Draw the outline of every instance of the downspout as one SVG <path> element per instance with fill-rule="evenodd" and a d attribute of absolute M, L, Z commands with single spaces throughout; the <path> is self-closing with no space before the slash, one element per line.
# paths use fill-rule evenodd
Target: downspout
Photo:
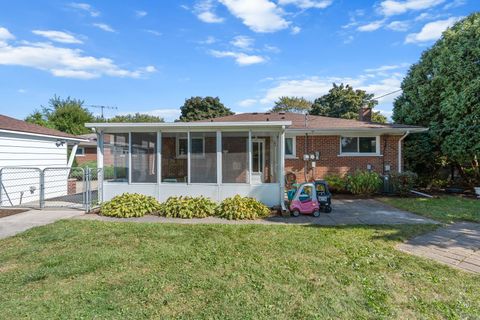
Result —
<path fill-rule="evenodd" d="M 398 144 L 398 173 L 401 173 L 402 171 L 402 143 L 405 138 L 410 134 L 410 131 L 408 131 L 399 139 Z"/>

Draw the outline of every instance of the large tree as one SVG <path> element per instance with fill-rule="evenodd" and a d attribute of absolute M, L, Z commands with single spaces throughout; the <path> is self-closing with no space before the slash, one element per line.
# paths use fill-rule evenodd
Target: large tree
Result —
<path fill-rule="evenodd" d="M 139 123 L 156 122 L 164 122 L 164 119 L 161 117 L 147 114 L 139 113 L 134 113 L 136 114 L 117 115 L 111 118 L 104 120 L 100 120 L 98 121 L 117 122 L 135 122 Z"/>
<path fill-rule="evenodd" d="M 432 174 L 441 164 L 449 164 L 457 168 L 466 181 L 472 183 L 480 181 L 480 62 L 480 13 L 475 13 L 457 23 L 452 27 L 444 32 L 441 38 L 435 43 L 433 47 L 423 52 L 419 62 L 412 66 L 402 83 L 403 94 L 395 100 L 394 106 L 393 121 L 401 123 L 428 127 L 429 131 L 424 134 L 411 136 L 406 142 L 406 156 L 407 164 L 418 172 Z"/>
<path fill-rule="evenodd" d="M 312 106 L 312 102 L 302 97 L 295 97 L 281 96 L 276 102 L 275 100 L 274 107 L 269 111 L 274 112 L 291 112 L 308 113 Z"/>
<path fill-rule="evenodd" d="M 50 99 L 47 107 L 41 106 L 41 110 L 35 110 L 33 113 L 26 117 L 25 121 L 47 127 L 56 129 L 69 134 L 77 135 L 91 132 L 83 125 L 87 122 L 91 122 L 96 119 L 90 111 L 83 107 L 84 102 L 81 100 L 69 98 L 63 99 L 55 95 L 54 97 Z"/>
<path fill-rule="evenodd" d="M 180 107 L 181 112 L 180 121 L 193 121 L 197 120 L 210 119 L 223 116 L 232 115 L 234 114 L 230 109 L 223 105 L 218 97 L 212 97 L 208 96 L 203 98 L 197 96 L 186 99 L 184 104 Z"/>
<path fill-rule="evenodd" d="M 374 95 L 363 90 L 355 89 L 349 85 L 344 85 L 342 82 L 339 86 L 333 82 L 333 86 L 328 93 L 316 99 L 313 104 L 310 114 L 315 115 L 319 115 L 331 117 L 350 119 L 359 119 L 359 112 L 361 108 L 367 106 L 374 109 L 378 102 L 374 99 Z M 376 122 L 385 123 L 387 119 L 379 112 L 372 112 L 372 121 Z"/>

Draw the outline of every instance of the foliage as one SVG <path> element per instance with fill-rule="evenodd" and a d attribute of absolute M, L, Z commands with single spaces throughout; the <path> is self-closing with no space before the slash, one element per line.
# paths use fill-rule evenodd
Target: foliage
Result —
<path fill-rule="evenodd" d="M 464 179 L 471 184 L 480 181 L 480 167 L 479 163 L 480 151 L 480 81 L 480 31 L 480 13 L 474 13 L 445 31 L 442 36 L 433 47 L 423 52 L 419 62 L 413 65 L 401 85 L 403 92 L 396 100 L 394 104 L 393 121 L 400 123 L 429 127 L 429 132 L 419 135 L 411 135 L 405 144 L 405 151 L 406 163 L 410 169 L 421 174 L 432 176 L 443 165 L 453 165 L 457 168 Z M 465 173 L 466 169 L 472 169 L 470 176 Z"/>
<path fill-rule="evenodd" d="M 202 196 L 198 197 L 184 197 L 180 196 L 178 197 L 169 197 L 166 201 L 162 203 L 158 213 L 163 216 L 177 218 L 182 218 L 186 219 L 195 218 L 203 218 L 214 215 L 217 204 L 210 199 Z"/>
<path fill-rule="evenodd" d="M 110 166 L 104 166 L 103 171 L 103 175 L 104 179 L 113 179 L 114 177 L 114 166 L 112 165 L 108 165 Z M 97 161 L 87 161 L 78 165 L 78 167 L 80 167 L 84 169 L 88 167 L 92 169 L 95 173 L 98 169 L 97 168 Z M 125 168 L 123 168 L 117 168 L 117 170 L 121 170 Z"/>
<path fill-rule="evenodd" d="M 338 174 L 329 174 L 324 177 L 324 179 L 327 183 L 331 192 L 343 192 L 347 190 L 347 182 L 346 177 Z"/>
<path fill-rule="evenodd" d="M 294 97 L 282 96 L 276 101 L 274 107 L 269 112 L 291 112 L 308 113 L 312 106 L 312 102 L 302 97 Z"/>
<path fill-rule="evenodd" d="M 155 213 L 159 211 L 161 207 L 160 203 L 152 196 L 147 196 L 142 194 L 130 193 L 124 193 L 124 194 L 117 196 L 113 198 L 109 201 L 102 204 L 100 210 L 100 214 L 106 216 L 122 218 L 137 217 L 141 217 L 146 214 L 150 214 Z"/>
<path fill-rule="evenodd" d="M 98 119 L 99 121 L 103 121 L 115 123 L 125 122 L 136 123 L 162 122 L 165 120 L 161 117 L 147 114 L 138 113 L 138 112 L 134 114 L 118 115 L 117 115 L 111 118 L 105 120 L 103 119 Z"/>
<path fill-rule="evenodd" d="M 93 122 L 95 118 L 92 113 L 83 107 L 84 102 L 81 100 L 73 99 L 69 97 L 63 99 L 55 95 L 51 100 L 50 98 L 48 107 L 41 107 L 41 110 L 35 110 L 33 113 L 26 117 L 25 121 L 50 128 L 56 129 L 69 134 L 78 135 L 90 132 L 84 125 L 87 122 Z"/>
<path fill-rule="evenodd" d="M 180 108 L 181 114 L 179 120 L 184 122 L 215 118 L 234 114 L 231 110 L 223 105 L 218 97 L 212 97 L 208 96 L 203 98 L 198 96 L 186 100 L 182 107 Z"/>
<path fill-rule="evenodd" d="M 231 220 L 248 219 L 254 219 L 266 217 L 270 214 L 270 209 L 262 203 L 257 200 L 253 198 L 247 197 L 241 197 L 240 195 L 236 195 L 236 196 L 224 199 L 219 205 L 216 210 L 216 214 L 217 216 Z"/>
<path fill-rule="evenodd" d="M 374 95 L 360 89 L 355 90 L 349 85 L 340 84 L 340 85 L 333 83 L 333 86 L 328 93 L 316 99 L 313 104 L 311 109 L 310 114 L 339 118 L 352 119 L 359 119 L 359 112 L 361 108 L 366 106 L 372 108 L 376 106 L 378 102 L 374 99 Z M 372 121 L 375 122 L 386 123 L 386 118 L 378 112 L 372 112 Z"/>
<path fill-rule="evenodd" d="M 347 176 L 347 189 L 354 194 L 357 195 L 367 196 L 372 195 L 378 191 L 382 183 L 380 176 L 376 172 L 372 171 L 366 171 L 358 170 L 353 173 Z"/>
<path fill-rule="evenodd" d="M 410 171 L 405 171 L 401 173 L 395 172 L 391 174 L 391 182 L 393 186 L 394 191 L 402 195 L 406 195 L 410 193 L 410 190 L 412 190 L 419 176 L 415 173 Z"/>

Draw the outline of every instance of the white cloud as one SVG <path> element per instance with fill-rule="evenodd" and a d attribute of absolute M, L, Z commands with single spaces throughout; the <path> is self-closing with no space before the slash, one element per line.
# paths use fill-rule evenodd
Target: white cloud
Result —
<path fill-rule="evenodd" d="M 390 65 L 384 65 L 379 67 L 366 69 L 363 71 L 370 73 L 381 72 L 395 70 L 407 67 L 409 66 L 409 63 L 400 63 L 402 64 Z"/>
<path fill-rule="evenodd" d="M 213 56 L 219 58 L 229 57 L 234 58 L 237 64 L 241 66 L 253 65 L 254 64 L 262 63 L 266 61 L 266 58 L 263 57 L 258 55 L 250 55 L 240 52 L 226 51 L 210 50 L 209 53 Z"/>
<path fill-rule="evenodd" d="M 84 3 L 79 3 L 73 2 L 69 4 L 69 6 L 75 9 L 84 11 L 88 13 L 91 17 L 96 17 L 100 16 L 100 12 L 94 9 L 90 4 Z"/>
<path fill-rule="evenodd" d="M 293 26 L 291 29 L 291 34 L 295 34 L 294 35 L 299 33 L 301 32 L 301 28 L 297 26 Z"/>
<path fill-rule="evenodd" d="M 284 13 L 282 9 L 278 7 L 275 3 L 268 0 L 219 0 L 222 4 L 226 6 L 232 15 L 242 20 L 242 22 L 254 32 L 267 33 L 275 32 L 289 27 L 290 22 L 283 18 Z"/>
<path fill-rule="evenodd" d="M 17 90 L 17 92 L 21 94 L 27 93 L 27 90 L 25 89 L 21 89 L 23 88 Z"/>
<path fill-rule="evenodd" d="M 217 39 L 213 36 L 209 36 L 204 40 L 202 40 L 197 43 L 199 43 L 203 45 L 209 45 L 217 42 Z"/>
<path fill-rule="evenodd" d="M 197 18 L 206 23 L 220 23 L 224 21 L 225 20 L 221 17 L 217 16 L 215 12 L 214 13 L 215 7 L 215 6 L 212 0 L 202 0 L 195 5 L 194 10 L 194 11 L 197 16 Z"/>
<path fill-rule="evenodd" d="M 9 30 L 5 28 L 1 27 L 0 28 L 0 48 L 7 45 L 7 41 L 10 40 L 15 39 L 15 36 L 9 32 Z"/>
<path fill-rule="evenodd" d="M 246 50 L 250 50 L 252 47 L 254 43 L 254 39 L 246 36 L 237 36 L 233 38 L 233 39 L 230 43 L 234 46 L 241 49 Z"/>
<path fill-rule="evenodd" d="M 378 9 L 383 15 L 387 16 L 391 16 L 395 15 L 402 14 L 408 11 L 422 10 L 434 7 L 445 2 L 445 0 L 406 0 L 402 1 L 390 0 L 386 0 L 381 2 Z"/>
<path fill-rule="evenodd" d="M 149 29 L 145 29 L 144 31 L 153 35 L 157 36 L 161 36 L 163 34 L 160 32 L 155 30 Z"/>
<path fill-rule="evenodd" d="M 93 23 L 93 27 L 94 26 L 104 31 L 109 32 L 117 32 L 112 27 L 107 24 L 103 23 Z"/>
<path fill-rule="evenodd" d="M 255 99 L 245 99 L 238 102 L 237 105 L 241 107 L 249 107 L 254 105 L 259 102 Z"/>
<path fill-rule="evenodd" d="M 141 10 L 137 10 L 136 12 L 135 10 L 135 15 L 137 18 L 141 18 L 145 17 L 148 13 L 148 12 Z"/>
<path fill-rule="evenodd" d="M 55 46 L 50 43 L 31 43 L 23 41 L 21 45 L 13 45 L 7 42 L 0 46 L 0 65 L 20 66 L 33 68 L 49 72 L 55 76 L 82 79 L 88 79 L 97 78 L 102 76 L 121 77 L 139 78 L 148 73 L 157 71 L 154 66 L 149 66 L 134 70 L 130 70 L 119 67 L 114 61 L 108 58 L 98 58 L 91 56 L 85 55 L 83 51 L 79 49 L 64 48 Z M 3 31 L 2 34 L 8 34 Z"/>
<path fill-rule="evenodd" d="M 405 43 L 418 43 L 431 41 L 436 40 L 441 37 L 442 33 L 448 28 L 461 19 L 463 17 L 453 17 L 444 20 L 440 20 L 428 23 L 424 25 L 420 32 L 408 34 L 405 40 Z"/>
<path fill-rule="evenodd" d="M 410 24 L 408 21 L 392 21 L 385 27 L 388 29 L 395 31 L 399 31 L 401 32 L 409 30 Z"/>
<path fill-rule="evenodd" d="M 302 9 L 308 9 L 312 8 L 323 9 L 331 5 L 333 1 L 334 0 L 280 0 L 278 1 L 279 5 L 294 5 Z"/>
<path fill-rule="evenodd" d="M 377 30 L 383 26 L 384 22 L 384 20 L 377 20 L 379 21 L 374 21 L 365 25 L 360 25 L 362 26 L 357 27 L 357 30 L 361 32 L 369 32 Z"/>
<path fill-rule="evenodd" d="M 462 5 L 466 4 L 466 0 L 455 0 L 447 4 L 442 8 L 445 10 L 447 10 L 461 6 L 464 6 Z"/>
<path fill-rule="evenodd" d="M 81 40 L 70 34 L 65 32 L 53 30 L 33 30 L 32 33 L 46 38 L 52 41 L 63 43 L 72 44 L 79 44 L 83 43 Z"/>

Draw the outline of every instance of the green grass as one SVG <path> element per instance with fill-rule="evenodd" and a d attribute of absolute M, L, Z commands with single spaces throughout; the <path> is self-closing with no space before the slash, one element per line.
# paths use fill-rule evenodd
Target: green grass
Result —
<path fill-rule="evenodd" d="M 458 221 L 465 221 L 480 222 L 480 200 L 472 199 L 468 199 L 456 196 L 442 196 L 444 197 L 430 199 L 424 198 L 381 198 L 380 200 L 392 206 L 440 221 L 448 223 Z"/>
<path fill-rule="evenodd" d="M 480 277 L 452 269 L 434 262 L 405 254 L 393 248 L 397 243 L 436 227 L 429 225 L 334 227 L 251 225 L 189 225 L 79 221 L 69 220 L 30 230 L 16 237 L 0 240 L 0 317 L 4 319 L 30 318 L 35 319 L 113 318 L 118 319 L 137 318 L 218 318 L 254 319 L 333 318 L 477 318 L 480 313 Z"/>

